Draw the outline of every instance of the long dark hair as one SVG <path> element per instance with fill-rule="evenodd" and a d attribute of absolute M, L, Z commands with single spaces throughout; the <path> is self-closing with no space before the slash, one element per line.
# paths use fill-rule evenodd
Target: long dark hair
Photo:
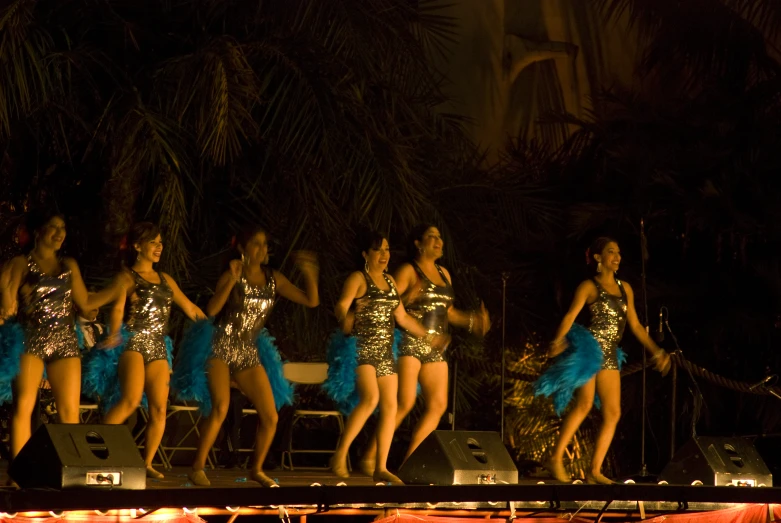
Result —
<path fill-rule="evenodd" d="M 248 242 L 255 236 L 262 233 L 266 236 L 267 242 L 269 239 L 269 235 L 265 228 L 256 224 L 252 224 L 244 227 L 231 239 L 231 248 L 223 259 L 222 268 L 223 272 L 228 270 L 230 262 L 236 259 L 241 259 L 241 252 L 239 249 L 240 245 L 244 250 Z"/>
<path fill-rule="evenodd" d="M 419 254 L 419 249 L 415 244 L 416 241 L 420 242 L 428 229 L 435 228 L 439 229 L 435 224 L 429 223 L 422 223 L 413 227 L 410 232 L 408 238 L 407 251 L 409 258 L 409 262 L 413 262 Z"/>
<path fill-rule="evenodd" d="M 586 262 L 588 266 L 596 270 L 597 262 L 594 258 L 594 255 L 601 255 L 604 250 L 609 243 L 614 243 L 618 244 L 618 241 L 611 237 L 607 236 L 600 236 L 593 241 L 586 252 Z"/>
<path fill-rule="evenodd" d="M 128 234 L 126 245 L 125 263 L 127 267 L 131 267 L 136 262 L 138 255 L 135 246 L 151 241 L 161 234 L 160 227 L 153 223 L 144 221 L 135 223 Z"/>

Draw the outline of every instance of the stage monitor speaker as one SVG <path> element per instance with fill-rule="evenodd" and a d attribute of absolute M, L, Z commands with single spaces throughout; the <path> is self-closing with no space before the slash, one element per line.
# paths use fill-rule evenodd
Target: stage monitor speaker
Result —
<path fill-rule="evenodd" d="M 436 431 L 427 437 L 406 461 L 398 471 L 398 477 L 407 484 L 431 485 L 480 484 L 507 483 L 518 484 L 518 471 L 497 432 L 465 431 Z"/>
<path fill-rule="evenodd" d="M 85 488 L 146 489 L 145 464 L 127 427 L 122 425 L 45 424 L 38 428 L 9 466 L 9 475 L 22 488 L 48 488 L 61 489 L 79 487 Z"/>
<path fill-rule="evenodd" d="M 677 451 L 670 463 L 662 471 L 659 478 L 671 484 L 691 485 L 694 481 L 700 481 L 703 485 L 726 486 L 772 486 L 772 475 L 756 449 L 745 439 L 734 437 L 708 437 L 700 436 L 692 439 Z"/>

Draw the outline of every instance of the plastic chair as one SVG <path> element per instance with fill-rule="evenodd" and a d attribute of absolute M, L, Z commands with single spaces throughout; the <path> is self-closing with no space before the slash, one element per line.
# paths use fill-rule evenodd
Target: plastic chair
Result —
<path fill-rule="evenodd" d="M 340 437 L 344 431 L 345 426 L 343 414 L 336 410 L 313 410 L 295 409 L 293 414 L 288 436 L 287 450 L 282 452 L 282 467 L 294 470 L 293 459 L 293 454 L 334 454 L 336 450 L 304 449 L 293 449 L 293 433 L 295 425 L 301 419 L 319 419 L 336 418 Z M 320 385 L 327 380 L 328 363 L 285 363 L 283 369 L 285 377 L 294 384 L 311 385 Z M 348 455 L 347 462 L 348 469 L 352 470 Z"/>

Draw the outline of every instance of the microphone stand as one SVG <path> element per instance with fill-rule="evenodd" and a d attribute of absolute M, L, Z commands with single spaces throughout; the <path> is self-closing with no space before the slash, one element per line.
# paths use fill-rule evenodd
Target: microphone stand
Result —
<path fill-rule="evenodd" d="M 505 407 L 504 403 L 505 385 L 505 370 L 506 366 L 505 345 L 505 335 L 506 331 L 505 327 L 506 323 L 506 289 L 509 276 L 509 272 L 502 272 L 502 282 L 503 286 L 502 293 L 502 341 L 501 348 L 502 352 L 501 361 L 501 367 L 500 408 L 500 433 L 501 441 L 504 442 L 504 415 Z"/>
<path fill-rule="evenodd" d="M 643 350 L 642 380 L 641 435 L 641 468 L 639 476 L 643 478 L 649 477 L 645 454 L 646 446 L 646 427 L 647 405 L 647 359 L 646 350 Z M 650 327 L 647 296 L 646 273 L 646 260 L 648 259 L 647 240 L 645 234 L 643 217 L 640 221 L 641 249 L 641 286 L 643 299 L 644 313 L 644 323 L 646 331 L 650 336 Z"/>

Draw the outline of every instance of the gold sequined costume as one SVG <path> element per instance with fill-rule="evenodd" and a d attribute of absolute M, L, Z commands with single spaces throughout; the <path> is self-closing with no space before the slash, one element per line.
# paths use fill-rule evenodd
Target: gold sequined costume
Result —
<path fill-rule="evenodd" d="M 591 316 L 591 321 L 587 328 L 598 342 L 602 349 L 604 358 L 602 370 L 619 370 L 618 355 L 618 345 L 623 335 L 626 323 L 627 309 L 627 299 L 625 290 L 620 280 L 617 280 L 621 295 L 617 296 L 608 293 L 597 281 L 593 279 L 598 291 L 598 296 L 596 301 L 589 305 Z"/>
<path fill-rule="evenodd" d="M 44 273 L 30 255 L 27 256 L 28 273 L 21 289 L 30 288 L 21 297 L 22 305 L 18 317 L 25 334 L 25 353 L 35 355 L 47 363 L 59 359 L 81 356 L 75 326 L 74 305 L 72 299 L 71 270 L 64 270 L 55 277 Z"/>
<path fill-rule="evenodd" d="M 352 333 L 357 342 L 357 365 L 373 365 L 377 378 L 397 373 L 393 352 L 395 322 L 393 314 L 400 302 L 399 294 L 393 282 L 387 275 L 382 274 L 391 289 L 387 291 L 378 288 L 368 273 L 362 272 L 367 285 L 367 292 L 361 297 L 355 300 L 355 319 Z"/>
<path fill-rule="evenodd" d="M 166 360 L 168 356 L 165 340 L 173 295 L 173 291 L 162 275 L 158 273 L 160 284 L 150 282 L 131 269 L 130 271 L 135 285 L 135 299 L 130 303 L 126 325 L 127 329 L 131 335 L 124 350 L 142 353 L 144 365 L 157 360 Z"/>
<path fill-rule="evenodd" d="M 271 270 L 265 268 L 266 286 L 259 286 L 249 283 L 244 276 L 235 284 L 225 306 L 216 320 L 211 357 L 226 362 L 232 375 L 260 365 L 256 340 L 264 326 L 272 310 L 276 295 L 276 284 Z"/>
<path fill-rule="evenodd" d="M 421 288 L 415 299 L 406 305 L 406 309 L 409 314 L 419 320 L 429 333 L 444 334 L 448 332 L 448 322 L 447 313 L 455 298 L 453 287 L 445 276 L 440 266 L 435 266 L 446 286 L 437 285 L 429 279 L 416 263 L 412 264 L 421 282 Z M 433 350 L 430 344 L 423 338 L 417 338 L 404 331 L 399 351 L 399 356 L 412 356 L 420 360 L 421 364 L 445 361 L 444 354 L 438 350 Z"/>

